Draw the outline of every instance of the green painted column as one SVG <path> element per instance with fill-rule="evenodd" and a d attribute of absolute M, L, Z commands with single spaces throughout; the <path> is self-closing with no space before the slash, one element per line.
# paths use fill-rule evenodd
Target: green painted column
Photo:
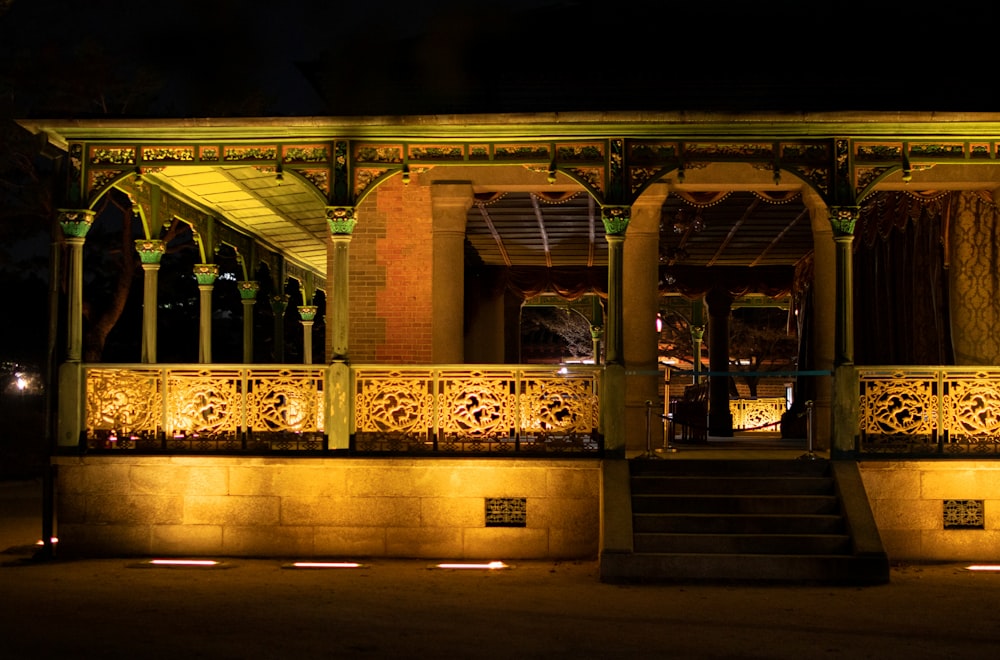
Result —
<path fill-rule="evenodd" d="M 624 364 L 623 311 L 623 258 L 625 235 L 631 216 L 631 208 L 626 206 L 602 206 L 602 219 L 608 244 L 608 272 L 607 315 L 605 331 L 606 364 Z"/>
<path fill-rule="evenodd" d="M 288 294 L 276 294 L 271 296 L 270 301 L 274 319 L 274 359 L 276 363 L 281 364 L 285 362 L 284 347 L 284 316 L 288 306 L 289 298 Z"/>
<path fill-rule="evenodd" d="M 196 264 L 193 269 L 198 283 L 200 307 L 199 320 L 199 363 L 208 364 L 212 362 L 211 344 L 212 322 L 212 292 L 219 273 L 219 268 L 217 264 Z"/>
<path fill-rule="evenodd" d="M 353 231 L 357 222 L 355 207 L 327 207 L 326 212 L 327 222 L 331 233 L 330 264 L 329 274 L 331 290 L 327 300 L 327 332 L 330 339 L 330 362 L 344 361 L 348 359 L 349 347 L 349 249 Z"/>
<path fill-rule="evenodd" d="M 237 282 L 243 308 L 243 363 L 248 364 L 253 363 L 253 350 L 254 346 L 253 323 L 253 310 L 260 287 L 258 281 L 252 281 L 246 280 Z"/>
<path fill-rule="evenodd" d="M 602 220 L 608 245 L 608 274 L 607 313 L 605 327 L 605 362 L 604 377 L 601 395 L 601 422 L 606 454 L 610 457 L 624 457 L 626 446 L 626 401 L 625 397 L 626 383 L 624 357 L 623 318 L 623 264 L 622 260 L 625 235 L 631 215 L 630 206 L 604 206 L 602 210 Z"/>
<path fill-rule="evenodd" d="M 86 236 L 94 221 L 94 212 L 89 210 L 71 210 L 59 209 L 58 219 L 67 243 L 67 274 L 68 280 L 67 311 L 66 360 L 58 369 L 58 394 L 59 408 L 56 445 L 67 447 L 79 445 L 84 423 L 84 377 L 82 362 L 83 319 L 82 315 L 83 261 L 83 248 Z"/>
<path fill-rule="evenodd" d="M 348 449 L 350 445 L 351 421 L 353 413 L 353 393 L 350 386 L 350 368 L 347 362 L 349 347 L 349 250 L 353 231 L 357 223 L 355 207 L 340 206 L 326 208 L 326 216 L 331 235 L 328 276 L 329 282 L 329 294 L 326 301 L 330 364 L 325 385 L 325 429 L 330 449 Z"/>
<path fill-rule="evenodd" d="M 835 278 L 836 282 L 835 301 L 834 371 L 831 417 L 831 457 L 850 458 L 855 452 L 855 438 L 857 431 L 858 398 L 857 377 L 854 365 L 853 304 L 853 232 L 861 210 L 855 206 L 830 207 L 830 218 L 835 246 Z"/>
<path fill-rule="evenodd" d="M 140 239 L 135 241 L 136 250 L 139 254 L 144 273 L 142 338 L 140 359 L 142 363 L 152 364 L 157 362 L 157 320 L 158 298 L 158 274 L 161 259 L 165 251 L 165 243 L 161 240 Z"/>
<path fill-rule="evenodd" d="M 834 224 L 834 238 L 836 253 L 836 320 L 834 365 L 854 364 L 853 309 L 853 230 L 860 211 L 854 207 L 846 209 L 842 207 L 832 210 L 831 220 Z"/>
<path fill-rule="evenodd" d="M 312 354 L 313 350 L 312 331 L 315 317 L 318 312 L 318 306 L 306 305 L 297 307 L 303 328 L 303 364 L 313 364 Z"/>
<path fill-rule="evenodd" d="M 86 236 L 94 221 L 94 212 L 88 209 L 82 210 L 74 210 L 60 209 L 58 213 L 58 219 L 68 246 L 67 346 L 67 362 L 78 362 L 82 361 L 83 325 L 83 303 L 82 299 L 83 277 L 83 248 Z"/>

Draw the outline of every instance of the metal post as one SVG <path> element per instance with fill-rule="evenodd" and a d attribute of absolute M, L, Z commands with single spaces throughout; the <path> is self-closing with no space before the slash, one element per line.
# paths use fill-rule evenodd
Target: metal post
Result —
<path fill-rule="evenodd" d="M 813 449 L 814 443 L 814 432 L 813 401 L 810 400 L 805 403 L 807 419 L 807 453 L 800 456 L 799 458 L 803 460 L 815 460 L 818 458 L 815 454 Z"/>
<path fill-rule="evenodd" d="M 637 458 L 650 459 L 659 459 L 662 458 L 653 451 L 651 441 L 651 420 L 652 400 L 645 400 L 646 410 L 646 452 Z"/>

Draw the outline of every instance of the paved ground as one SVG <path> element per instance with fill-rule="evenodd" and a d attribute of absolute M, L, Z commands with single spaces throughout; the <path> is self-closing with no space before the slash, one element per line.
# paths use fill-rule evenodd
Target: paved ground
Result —
<path fill-rule="evenodd" d="M 232 560 L 224 570 L 136 568 L 132 559 L 31 562 L 30 545 L 39 537 L 38 483 L 0 484 L 0 571 L 0 656 L 6 660 L 26 658 L 297 658 L 590 658 L 908 658 L 996 658 L 1000 648 L 1000 575 L 973 574 L 960 565 L 896 566 L 889 585 L 870 587 L 703 585 L 612 585 L 599 582 L 596 562 L 517 562 L 508 570 L 485 572 L 432 569 L 430 562 L 377 560 L 358 570 L 289 570 L 281 560 Z"/>

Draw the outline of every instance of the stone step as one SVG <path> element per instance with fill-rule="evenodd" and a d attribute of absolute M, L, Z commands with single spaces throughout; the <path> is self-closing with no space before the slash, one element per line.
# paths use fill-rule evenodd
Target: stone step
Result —
<path fill-rule="evenodd" d="M 651 513 L 633 515 L 633 533 L 694 533 L 717 534 L 839 534 L 844 532 L 844 521 L 840 515 L 828 514 L 767 515 L 763 514 L 728 514 Z"/>
<path fill-rule="evenodd" d="M 750 459 L 746 460 L 734 459 L 672 459 L 650 460 L 634 459 L 629 461 L 630 475 L 635 476 L 660 475 L 693 477 L 698 476 L 722 476 L 726 477 L 755 476 L 777 477 L 782 476 L 829 476 L 830 470 L 829 461 L 824 459 L 810 460 L 784 459 Z"/>
<path fill-rule="evenodd" d="M 663 494 L 722 494 L 745 495 L 828 495 L 834 493 L 834 483 L 832 477 L 822 476 L 743 476 L 725 477 L 683 476 L 679 475 L 671 476 L 649 474 L 631 477 L 632 495 Z"/>
<path fill-rule="evenodd" d="M 701 493 L 696 495 L 682 494 L 652 494 L 634 495 L 632 499 L 632 514 L 663 513 L 719 513 L 742 514 L 838 514 L 839 504 L 837 497 L 833 495 L 757 495 L 749 496 Z"/>
<path fill-rule="evenodd" d="M 608 582 L 717 582 L 722 583 L 745 582 L 860 584 L 880 584 L 885 582 L 885 557 L 853 557 L 848 555 L 740 554 L 680 553 L 608 553 L 601 554 L 601 580 Z"/>
<path fill-rule="evenodd" d="M 634 553 L 698 553 L 721 554 L 767 554 L 790 555 L 832 555 L 845 554 L 850 551 L 850 538 L 845 534 L 720 534 L 698 533 L 679 534 L 673 533 L 635 533 L 634 538 Z"/>

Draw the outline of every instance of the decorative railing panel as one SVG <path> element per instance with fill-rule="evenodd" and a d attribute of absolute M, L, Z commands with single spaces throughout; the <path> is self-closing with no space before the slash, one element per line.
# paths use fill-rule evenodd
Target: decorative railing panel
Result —
<path fill-rule="evenodd" d="M 248 442 L 257 448 L 318 450 L 323 448 L 325 415 L 324 369 L 299 367 L 294 369 L 255 367 L 248 372 L 246 379 L 245 414 L 245 427 L 249 435 Z"/>
<path fill-rule="evenodd" d="M 88 368 L 85 387 L 86 435 L 89 447 L 116 448 L 134 448 L 138 445 L 156 444 L 163 425 L 165 407 L 163 397 L 163 370 L 155 368 L 131 367 Z"/>
<path fill-rule="evenodd" d="M 941 366 L 937 367 L 866 367 L 858 369 L 859 403 L 859 450 L 863 453 L 926 455 L 1000 455 L 1000 370 L 978 367 Z"/>
<path fill-rule="evenodd" d="M 785 398 L 777 397 L 770 398 L 744 399 L 736 399 L 730 400 L 730 409 L 733 421 L 733 430 L 756 432 L 771 432 L 780 430 L 781 417 L 787 411 L 787 402 Z"/>
<path fill-rule="evenodd" d="M 600 368 L 589 367 L 558 368 L 550 367 L 496 366 L 386 367 L 372 366 L 352 368 L 353 418 L 353 450 L 364 453 L 597 453 L 601 447 L 598 429 Z M 85 367 L 86 394 L 85 443 L 90 450 L 131 450 L 168 453 L 219 452 L 322 451 L 329 445 L 324 429 L 327 409 L 339 414 L 352 405 L 335 385 L 328 393 L 325 383 L 332 382 L 332 368 L 303 366 L 185 365 L 95 365 Z"/>
<path fill-rule="evenodd" d="M 492 367 L 386 368 L 373 366 L 354 368 L 355 418 L 355 450 L 362 452 L 387 452 L 419 453 L 426 452 L 462 453 L 555 452 L 592 453 L 600 450 L 600 439 L 598 431 L 599 369 L 588 367 Z"/>
<path fill-rule="evenodd" d="M 324 368 L 311 367 L 204 365 L 105 365 L 86 367 L 86 396 L 85 435 L 89 449 L 132 449 L 175 452 L 194 451 L 221 451 L 320 450 L 324 443 Z"/>

